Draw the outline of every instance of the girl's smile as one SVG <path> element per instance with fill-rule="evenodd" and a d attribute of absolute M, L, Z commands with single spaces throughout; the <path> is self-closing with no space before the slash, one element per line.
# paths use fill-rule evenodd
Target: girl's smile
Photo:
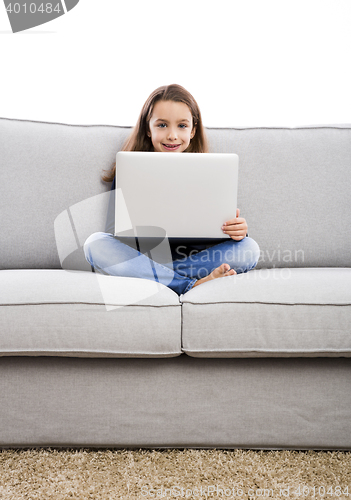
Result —
<path fill-rule="evenodd" d="M 175 145 L 169 144 L 162 144 L 162 145 L 166 150 L 171 151 L 175 151 L 179 149 L 181 145 L 182 144 L 173 144 Z"/>
<path fill-rule="evenodd" d="M 164 101 L 160 100 L 155 104 L 149 124 L 150 131 L 148 134 L 151 139 L 155 152 L 182 152 L 186 150 L 195 134 L 195 129 L 193 123 L 192 115 L 189 108 L 185 103 L 172 101 Z"/>

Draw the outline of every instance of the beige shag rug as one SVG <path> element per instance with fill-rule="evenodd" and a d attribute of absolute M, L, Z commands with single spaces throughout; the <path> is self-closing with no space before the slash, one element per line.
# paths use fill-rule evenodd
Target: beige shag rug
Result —
<path fill-rule="evenodd" d="M 196 450 L 191 449 L 179 450 L 65 450 L 43 449 L 39 450 L 0 450 L 0 499 L 12 500 L 31 499 L 79 500 L 148 499 L 237 499 L 248 500 L 268 498 L 351 500 L 351 452 L 292 451 Z"/>

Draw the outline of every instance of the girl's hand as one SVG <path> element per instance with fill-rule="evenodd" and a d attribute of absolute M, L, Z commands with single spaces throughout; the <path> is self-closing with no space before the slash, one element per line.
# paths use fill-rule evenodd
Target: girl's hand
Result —
<path fill-rule="evenodd" d="M 240 217 L 240 209 L 237 209 L 236 214 L 236 218 L 230 220 L 225 222 L 222 227 L 223 232 L 228 235 L 234 240 L 239 241 L 246 237 L 248 226 L 245 219 Z"/>

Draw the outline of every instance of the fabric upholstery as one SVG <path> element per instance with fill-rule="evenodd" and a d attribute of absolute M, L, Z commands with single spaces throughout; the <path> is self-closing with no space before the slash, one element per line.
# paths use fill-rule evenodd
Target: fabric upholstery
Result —
<path fill-rule="evenodd" d="M 181 297 L 183 318 L 182 341 L 183 351 L 191 356 L 210 357 L 234 357 L 345 356 L 351 356 L 351 269 L 335 268 L 312 268 L 310 269 L 288 269 L 254 270 L 246 274 L 221 278 L 194 288 Z"/>
<path fill-rule="evenodd" d="M 207 129 L 211 152 L 235 153 L 239 155 L 239 184 L 238 203 L 242 215 L 249 222 L 249 235 L 257 241 L 261 249 L 259 268 L 287 267 L 349 267 L 351 263 L 351 231 L 351 212 L 348 208 L 351 185 L 349 171 L 351 160 L 351 126 L 321 126 L 320 127 L 280 128 Z M 4 189 L 0 201 L 2 220 L 0 235 L 2 250 L 0 256 L 0 269 L 33 268 L 58 268 L 88 270 L 81 247 L 86 237 L 94 232 L 104 230 L 108 197 L 102 196 L 111 187 L 101 181 L 101 173 L 112 166 L 116 154 L 131 131 L 130 127 L 100 126 L 79 126 L 18 120 L 0 119 L 0 155 L 2 163 L 0 182 Z"/>
<path fill-rule="evenodd" d="M 207 129 L 211 152 L 236 153 L 239 157 L 239 188 L 238 205 L 249 224 L 249 235 L 258 242 L 262 254 L 256 271 L 207 282 L 179 297 L 171 289 L 145 279 L 102 276 L 92 272 L 81 249 L 88 235 L 105 229 L 110 186 L 101 181 L 101 173 L 110 168 L 132 128 L 107 126 L 77 126 L 0 118 L 1 197 L 0 254 L 0 446 L 21 447 L 44 446 L 189 447 L 329 449 L 351 449 L 350 331 L 351 317 L 351 214 L 350 205 L 351 125 L 290 128 L 265 128 Z"/>
<path fill-rule="evenodd" d="M 11 357 L 0 358 L 0 379 L 2 384 L 0 412 L 0 446 L 23 447 L 44 446 L 83 447 L 201 447 L 234 448 L 351 449 L 351 396 L 350 385 L 351 359 L 300 359 L 195 359 L 184 355 L 175 358 L 163 359 L 107 359 Z"/>
<path fill-rule="evenodd" d="M 178 295 L 167 287 L 149 280 L 104 276 L 89 272 L 60 270 L 2 270 L 0 274 L 0 356 L 39 356 L 128 357 L 168 357 L 181 355 L 181 308 Z"/>

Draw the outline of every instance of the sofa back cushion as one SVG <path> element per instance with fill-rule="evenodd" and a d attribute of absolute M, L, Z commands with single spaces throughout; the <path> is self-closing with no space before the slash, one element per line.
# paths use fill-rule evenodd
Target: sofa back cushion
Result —
<path fill-rule="evenodd" d="M 351 185 L 351 125 L 295 128 L 271 128 L 211 130 L 209 134 L 213 151 L 218 152 L 236 152 L 239 156 L 239 188 L 238 205 L 249 226 L 249 233 L 259 244 L 261 251 L 259 267 L 265 268 L 280 267 L 351 267 L 351 230 L 351 205 L 350 201 Z"/>
<path fill-rule="evenodd" d="M 26 121 L 0 119 L 1 202 L 0 269 L 27 268 L 61 268 L 61 264 L 68 260 L 65 267 L 83 269 L 87 269 L 82 247 L 85 229 L 87 233 L 103 230 L 106 218 L 104 200 L 97 197 L 98 202 L 88 204 L 90 199 L 95 200 L 96 196 L 109 190 L 109 186 L 101 180 L 102 169 L 109 169 L 115 160 L 116 151 L 121 148 L 123 142 L 130 132 L 129 128 L 102 126 L 76 126 Z M 79 211 L 80 205 L 87 210 L 78 220 L 74 222 L 74 207 Z"/>
<path fill-rule="evenodd" d="M 258 268 L 324 266 L 346 267 L 351 265 L 351 217 L 350 202 L 351 182 L 349 172 L 351 164 L 351 126 L 320 126 L 299 128 L 267 128 L 207 129 L 211 152 L 234 153 L 239 154 L 239 184 L 238 205 L 249 226 L 249 235 L 257 241 L 262 250 Z M 38 268 L 61 268 L 89 270 L 81 247 L 92 232 L 104 231 L 110 186 L 101 180 L 102 170 L 108 170 L 114 162 L 116 154 L 131 131 L 131 127 L 103 126 L 80 126 L 7 119 L 0 119 L 0 169 L 1 190 L 0 269 Z"/>

